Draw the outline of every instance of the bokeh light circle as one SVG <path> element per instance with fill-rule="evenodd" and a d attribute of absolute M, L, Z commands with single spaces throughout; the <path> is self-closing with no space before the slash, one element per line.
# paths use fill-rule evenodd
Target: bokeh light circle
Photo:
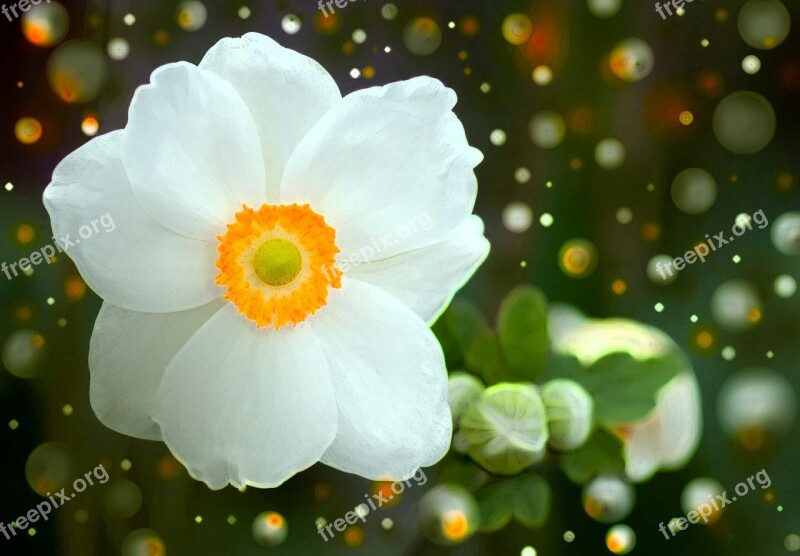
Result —
<path fill-rule="evenodd" d="M 176 20 L 178 24 L 183 30 L 192 32 L 201 29 L 206 23 L 208 15 L 207 10 L 204 4 L 197 0 L 184 0 L 179 3 L 176 8 Z"/>
<path fill-rule="evenodd" d="M 624 519 L 632 512 L 635 502 L 635 492 L 633 486 L 616 476 L 604 475 L 598 475 L 583 487 L 582 500 L 585 512 L 594 520 L 603 523 L 615 523 Z"/>
<path fill-rule="evenodd" d="M 290 35 L 297 34 L 300 30 L 302 26 L 301 19 L 297 15 L 293 14 L 288 14 L 282 18 L 281 23 L 281 27 L 284 32 Z"/>
<path fill-rule="evenodd" d="M 13 375 L 19 378 L 32 378 L 38 376 L 42 371 L 46 353 L 45 340 L 41 334 L 32 330 L 18 330 L 10 335 L 4 342 L 2 350 L 2 361 L 7 370 Z"/>
<path fill-rule="evenodd" d="M 742 59 L 742 68 L 744 72 L 750 75 L 756 74 L 761 68 L 761 61 L 757 56 L 753 55 L 749 55 Z"/>
<path fill-rule="evenodd" d="M 714 523 L 720 516 L 724 508 L 715 509 L 711 501 L 718 495 L 726 491 L 722 484 L 718 481 L 709 477 L 698 477 L 688 482 L 682 491 L 681 496 L 681 507 L 686 515 L 690 512 L 700 512 L 700 508 L 703 507 L 709 523 Z M 704 520 L 699 518 L 698 524 L 706 524 Z"/>
<path fill-rule="evenodd" d="M 259 544 L 266 547 L 274 547 L 283 543 L 288 535 L 288 525 L 284 517 L 279 513 L 272 511 L 266 511 L 258 515 L 254 520 L 252 524 L 251 531 L 254 540 Z"/>
<path fill-rule="evenodd" d="M 606 535 L 606 545 L 609 551 L 615 554 L 627 554 L 632 551 L 636 544 L 636 535 L 632 528 L 624 524 L 619 524 L 610 528 Z"/>
<path fill-rule="evenodd" d="M 591 14 L 600 19 L 606 19 L 612 17 L 618 13 L 622 6 L 622 0 L 587 0 L 587 6 Z"/>
<path fill-rule="evenodd" d="M 149 529 L 138 529 L 127 535 L 123 541 L 121 550 L 122 556 L 166 556 L 166 547 L 164 542 L 156 532 Z"/>
<path fill-rule="evenodd" d="M 127 40 L 123 38 L 117 37 L 109 40 L 106 50 L 110 58 L 116 61 L 126 59 L 130 51 L 130 46 Z"/>
<path fill-rule="evenodd" d="M 677 279 L 678 275 L 674 268 L 670 266 L 672 264 L 673 258 L 665 254 L 660 254 L 651 258 L 648 262 L 646 269 L 646 273 L 648 278 L 653 284 L 665 286 L 671 284 Z"/>
<path fill-rule="evenodd" d="M 777 122 L 774 110 L 768 100 L 758 93 L 747 91 L 740 91 L 731 94 L 724 98 L 715 109 L 713 117 L 713 128 L 715 136 L 722 146 L 736 154 L 753 154 L 763 149 L 770 143 L 774 136 Z"/>
<path fill-rule="evenodd" d="M 599 142 L 596 147 L 594 153 L 595 160 L 600 167 L 606 169 L 616 169 L 624 163 L 626 156 L 626 150 L 624 146 L 619 140 L 612 138 L 606 138 Z"/>
<path fill-rule="evenodd" d="M 501 146 L 505 144 L 507 140 L 507 136 L 506 132 L 501 129 L 494 129 L 490 134 L 490 142 L 495 146 Z"/>
<path fill-rule="evenodd" d="M 480 515 L 477 503 L 473 495 L 465 488 L 459 485 L 451 484 L 440 484 L 430 489 L 422 498 L 419 505 L 419 517 L 422 530 L 429 539 L 438 545 L 450 545 L 459 543 L 464 541 L 477 531 L 480 519 Z"/>
<path fill-rule="evenodd" d="M 384 19 L 388 20 L 392 20 L 396 18 L 399 12 L 398 8 L 395 4 L 391 3 L 386 3 L 388 4 L 383 5 L 381 9 L 381 14 Z"/>
<path fill-rule="evenodd" d="M 628 38 L 618 43 L 613 49 L 609 58 L 610 67 L 613 73 L 620 79 L 626 82 L 634 82 L 639 81 L 645 78 L 652 72 L 655 62 L 655 56 L 653 51 L 649 44 L 643 40 L 638 38 Z"/>
<path fill-rule="evenodd" d="M 779 216 L 772 225 L 771 234 L 771 240 L 775 248 L 783 254 L 792 256 L 800 254 L 800 212 L 786 212 Z"/>
<path fill-rule="evenodd" d="M 533 32 L 533 25 L 531 21 L 526 15 L 519 13 L 514 13 L 506 17 L 502 24 L 502 33 L 505 40 L 514 45 L 521 45 L 527 42 L 530 38 Z"/>
<path fill-rule="evenodd" d="M 84 103 L 95 99 L 102 91 L 108 79 L 108 63 L 104 52 L 101 47 L 92 42 L 78 39 L 69 41 L 61 45 L 53 52 L 48 61 L 47 68 L 47 77 L 52 90 L 64 101 L 70 103 Z"/>
<path fill-rule="evenodd" d="M 48 496 L 65 488 L 69 491 L 71 487 L 71 481 L 75 473 L 74 459 L 66 446 L 55 442 L 48 442 L 40 445 L 31 452 L 27 459 L 25 466 L 25 476 L 30 487 L 38 494 L 42 496 Z M 72 493 L 67 491 L 68 495 Z"/>
<path fill-rule="evenodd" d="M 683 212 L 690 215 L 699 215 L 709 210 L 717 199 L 717 184 L 713 176 L 704 170 L 697 168 L 689 168 L 679 173 L 674 179 L 671 186 L 671 194 L 674 204 Z"/>
<path fill-rule="evenodd" d="M 534 115 L 530 121 L 528 129 L 531 140 L 539 147 L 548 149 L 557 147 L 564 139 L 566 131 L 566 124 L 564 118 L 556 112 L 547 110 L 539 112 Z"/>
<path fill-rule="evenodd" d="M 774 283 L 774 290 L 777 295 L 782 298 L 791 298 L 797 292 L 797 282 L 792 276 L 786 275 L 782 275 L 777 277 Z"/>
<path fill-rule="evenodd" d="M 738 25 L 739 34 L 746 43 L 752 47 L 765 50 L 774 48 L 781 44 L 787 37 L 791 28 L 791 16 L 784 4 L 778 0 L 750 0 L 739 10 Z"/>
<path fill-rule="evenodd" d="M 23 35 L 31 44 L 41 47 L 47 47 L 55 45 L 65 37 L 69 28 L 69 15 L 63 5 L 58 2 L 47 2 L 34 6 L 28 11 L 22 14 L 21 23 Z"/>
<path fill-rule="evenodd" d="M 523 233 L 529 229 L 533 221 L 533 214 L 531 209 L 527 204 L 520 202 L 511 202 L 504 209 L 502 215 L 502 221 L 504 226 L 510 231 L 516 233 Z"/>
<path fill-rule="evenodd" d="M 545 86 L 551 83 L 553 78 L 553 73 L 550 67 L 546 65 L 540 65 L 536 66 L 532 72 L 532 78 L 535 84 L 542 86 Z"/>
<path fill-rule="evenodd" d="M 593 244 L 587 240 L 583 239 L 572 239 L 563 244 L 559 251 L 558 258 L 559 265 L 562 271 L 568 276 L 574 278 L 584 278 L 592 274 L 598 263 L 598 255 L 597 250 Z"/>
<path fill-rule="evenodd" d="M 43 134 L 43 128 L 41 123 L 36 118 L 28 117 L 23 117 L 17 121 L 14 128 L 15 136 L 22 144 L 29 145 L 34 144 L 40 140 Z"/>
<path fill-rule="evenodd" d="M 723 329 L 733 332 L 743 332 L 755 326 L 762 318 L 762 306 L 758 292 L 752 284 L 743 280 L 730 280 L 723 283 L 714 290 L 711 299 L 711 314 L 714 319 Z"/>
<path fill-rule="evenodd" d="M 753 450 L 761 449 L 767 441 L 780 441 L 791 431 L 796 421 L 798 408 L 797 396 L 791 383 L 781 374 L 771 369 L 758 367 L 744 370 L 729 377 L 720 389 L 717 398 L 717 416 L 720 426 L 726 435 L 746 448 Z"/>
<path fill-rule="evenodd" d="M 107 515 L 113 519 L 125 519 L 131 517 L 137 513 L 141 507 L 142 501 L 142 495 L 138 486 L 130 480 L 124 479 L 118 479 L 108 486 L 104 494 L 104 502 Z"/>
<path fill-rule="evenodd" d="M 442 32 L 440 26 L 432 19 L 428 17 L 418 17 L 408 22 L 404 30 L 403 37 L 404 44 L 408 50 L 414 54 L 421 56 L 426 56 L 435 52 L 441 44 L 442 40 Z"/>

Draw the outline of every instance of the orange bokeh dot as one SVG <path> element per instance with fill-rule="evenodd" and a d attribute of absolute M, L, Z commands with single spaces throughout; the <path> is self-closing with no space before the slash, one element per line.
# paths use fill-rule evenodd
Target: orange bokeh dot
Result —
<path fill-rule="evenodd" d="M 154 33 L 153 37 L 153 41 L 156 46 L 163 47 L 167 45 L 170 40 L 170 36 L 168 32 L 164 30 L 159 30 Z"/>
<path fill-rule="evenodd" d="M 395 494 L 392 490 L 393 481 L 378 481 L 372 484 L 371 493 L 383 497 L 384 502 L 381 503 L 381 507 L 386 508 L 391 507 L 399 503 L 402 498 L 402 494 Z"/>
<path fill-rule="evenodd" d="M 69 301 L 79 301 L 85 297 L 86 291 L 86 284 L 80 276 L 76 275 L 66 277 L 64 284 L 64 292 Z"/>
<path fill-rule="evenodd" d="M 33 312 L 31 308 L 26 306 L 20 306 L 15 309 L 15 318 L 21 321 L 28 321 L 33 317 Z"/>
<path fill-rule="evenodd" d="M 473 37 L 478 34 L 480 27 L 480 22 L 476 17 L 472 16 L 463 16 L 458 22 L 457 27 L 459 31 L 463 36 L 468 37 Z"/>
<path fill-rule="evenodd" d="M 83 119 L 81 126 L 81 129 L 84 134 L 88 136 L 94 136 L 99 129 L 99 121 L 94 116 L 89 116 Z"/>
<path fill-rule="evenodd" d="M 341 28 L 341 20 L 339 16 L 334 13 L 329 14 L 326 17 L 321 11 L 317 11 L 313 21 L 313 25 L 318 32 L 322 34 L 334 34 Z"/>
<path fill-rule="evenodd" d="M 782 172 L 778 177 L 776 182 L 778 190 L 782 192 L 787 192 L 793 189 L 794 185 L 794 180 L 793 175 L 787 172 Z"/>
<path fill-rule="evenodd" d="M 172 480 L 178 477 L 181 471 L 181 465 L 172 455 L 167 454 L 158 459 L 156 466 L 156 470 L 159 477 L 164 480 Z"/>
<path fill-rule="evenodd" d="M 364 533 L 360 526 L 350 526 L 344 534 L 344 539 L 346 544 L 351 547 L 356 547 L 362 544 L 364 540 Z"/>
<path fill-rule="evenodd" d="M 444 514 L 442 521 L 442 531 L 445 537 L 450 540 L 459 540 L 465 537 L 469 531 L 469 524 L 466 516 L 461 510 L 450 510 Z"/>
<path fill-rule="evenodd" d="M 332 493 L 332 489 L 329 483 L 323 482 L 318 482 L 314 487 L 314 495 L 317 500 L 321 502 L 329 499 Z"/>
<path fill-rule="evenodd" d="M 36 237 L 36 230 L 32 225 L 28 224 L 20 224 L 16 231 L 16 240 L 23 244 L 28 244 L 34 241 Z"/>
<path fill-rule="evenodd" d="M 651 243 L 655 241 L 660 238 L 661 234 L 661 227 L 658 223 L 654 222 L 645 222 L 641 227 L 640 232 L 642 240 L 647 243 Z"/>

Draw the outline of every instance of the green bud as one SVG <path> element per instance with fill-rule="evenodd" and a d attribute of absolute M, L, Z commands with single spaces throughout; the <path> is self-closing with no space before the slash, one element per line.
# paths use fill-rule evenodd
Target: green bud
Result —
<path fill-rule="evenodd" d="M 474 376 L 465 372 L 459 372 L 450 373 L 448 387 L 448 403 L 450 407 L 454 425 L 457 423 L 459 418 L 468 405 L 480 397 L 484 390 L 483 384 Z"/>
<path fill-rule="evenodd" d="M 554 449 L 560 451 L 569 451 L 577 449 L 585 443 L 591 432 L 593 424 L 593 400 L 590 394 L 579 384 L 571 380 L 561 379 L 556 379 L 545 384 L 542 388 L 541 392 L 546 410 L 550 434 L 549 445 Z"/>
<path fill-rule="evenodd" d="M 469 456 L 490 472 L 505 475 L 514 475 L 543 458 L 548 435 L 545 407 L 537 387 L 531 384 L 500 383 L 486 389 L 480 398 L 469 405 L 459 419 L 459 436 L 466 444 Z"/>

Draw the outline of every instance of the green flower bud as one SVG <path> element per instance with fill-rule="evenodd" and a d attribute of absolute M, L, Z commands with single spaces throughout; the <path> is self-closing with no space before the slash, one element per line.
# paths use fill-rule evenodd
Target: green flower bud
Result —
<path fill-rule="evenodd" d="M 505 475 L 514 475 L 543 458 L 548 435 L 545 407 L 537 387 L 531 384 L 499 383 L 485 390 L 480 399 L 470 404 L 459 419 L 459 435 L 466 444 L 469 456 L 490 472 Z"/>
<path fill-rule="evenodd" d="M 477 378 L 470 374 L 463 372 L 455 372 L 450 374 L 448 388 L 448 403 L 450 407 L 454 425 L 456 424 L 461 415 L 468 405 L 480 397 L 484 390 L 484 386 Z"/>
<path fill-rule="evenodd" d="M 571 380 L 557 379 L 547 383 L 542 387 L 541 392 L 547 414 L 550 435 L 549 444 L 553 449 L 561 451 L 568 451 L 577 449 L 585 443 L 591 432 L 593 424 L 593 400 L 590 394 L 579 384 Z"/>

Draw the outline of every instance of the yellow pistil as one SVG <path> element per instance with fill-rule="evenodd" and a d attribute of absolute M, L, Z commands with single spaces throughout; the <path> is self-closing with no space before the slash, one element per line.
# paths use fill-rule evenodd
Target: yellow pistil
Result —
<path fill-rule="evenodd" d="M 341 273 L 335 266 L 335 256 L 339 251 L 335 243 L 335 230 L 326 224 L 325 220 L 306 205 L 264 205 L 256 211 L 245 206 L 235 216 L 235 221 L 227 226 L 227 232 L 219 238 L 217 267 L 219 272 L 215 282 L 226 289 L 225 298 L 236 306 L 239 312 L 251 320 L 259 327 L 274 327 L 278 329 L 287 324 L 297 325 L 326 304 L 329 287 L 341 288 Z"/>

